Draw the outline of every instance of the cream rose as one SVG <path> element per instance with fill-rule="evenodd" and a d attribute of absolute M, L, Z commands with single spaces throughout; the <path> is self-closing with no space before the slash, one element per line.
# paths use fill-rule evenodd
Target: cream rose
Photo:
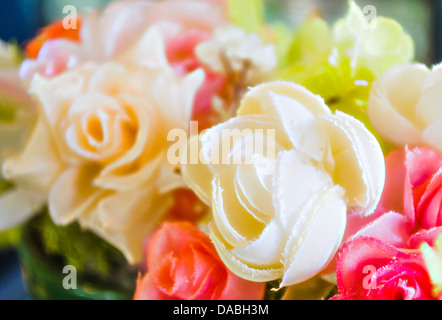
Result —
<path fill-rule="evenodd" d="M 258 86 L 250 90 L 243 99 L 237 117 L 208 130 L 199 137 L 192 137 L 189 145 L 200 139 L 200 153 L 204 161 L 193 164 L 183 164 L 182 171 L 186 182 L 202 199 L 212 206 L 213 219 L 210 225 L 211 236 L 222 259 L 233 272 L 242 277 L 254 281 L 267 281 L 282 278 L 281 286 L 287 286 L 306 280 L 324 269 L 333 257 L 340 245 L 346 225 L 346 215 L 349 210 L 360 210 L 369 215 L 374 210 L 382 191 L 385 172 L 383 154 L 377 141 L 359 121 L 343 113 L 332 114 L 321 98 L 298 85 L 281 82 L 275 82 Z M 274 129 L 274 153 L 252 151 L 252 163 L 227 161 L 235 156 L 239 159 L 249 152 L 246 140 L 265 141 L 267 129 Z M 246 129 L 245 134 L 234 139 L 230 150 L 217 150 L 230 143 L 221 140 L 232 138 L 220 132 Z M 217 161 L 213 161 L 213 154 L 224 155 Z"/>
<path fill-rule="evenodd" d="M 77 221 L 85 228 L 90 229 L 121 250 L 131 264 L 142 259 L 142 243 L 170 203 L 170 190 L 183 184 L 180 177 L 174 173 L 166 158 L 167 142 L 167 132 L 174 128 L 187 129 L 195 93 L 201 84 L 204 77 L 200 69 L 183 78 L 178 78 L 165 61 L 161 37 L 155 28 L 147 32 L 142 41 L 121 60 L 102 64 L 87 63 L 51 79 L 47 79 L 37 75 L 32 82 L 31 91 L 40 105 L 39 120 L 23 153 L 17 157 L 6 162 L 3 169 L 5 176 L 17 183 L 19 190 L 31 191 L 41 196 L 42 202 L 48 199 L 49 212 L 56 223 L 62 225 Z M 0 208 L 0 212 L 23 210 L 18 202 Z"/>
<path fill-rule="evenodd" d="M 442 108 L 440 107 L 442 79 L 442 65 L 434 66 L 431 71 L 424 64 L 406 64 L 391 69 L 372 84 L 368 106 L 369 116 L 374 128 L 388 141 L 396 146 L 415 145 L 424 145 L 442 151 Z"/>

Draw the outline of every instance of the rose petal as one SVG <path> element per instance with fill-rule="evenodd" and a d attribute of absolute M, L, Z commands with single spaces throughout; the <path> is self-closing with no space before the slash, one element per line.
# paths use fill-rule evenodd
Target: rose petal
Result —
<path fill-rule="evenodd" d="M 5 231 L 21 224 L 31 217 L 39 212 L 39 210 L 43 208 L 46 200 L 44 195 L 37 193 L 19 190 L 12 190 L 0 195 L 0 231 Z"/>
<path fill-rule="evenodd" d="M 306 206 L 308 211 L 303 214 L 297 221 L 294 227 L 286 247 L 284 255 L 286 258 L 284 275 L 282 280 L 281 287 L 292 285 L 307 280 L 324 269 L 328 265 L 340 246 L 345 229 L 347 208 L 345 202 L 341 199 L 342 195 L 342 191 L 340 187 L 335 187 L 317 198 L 313 198 L 315 202 L 312 207 Z M 329 232 L 330 228 L 334 232 Z"/>

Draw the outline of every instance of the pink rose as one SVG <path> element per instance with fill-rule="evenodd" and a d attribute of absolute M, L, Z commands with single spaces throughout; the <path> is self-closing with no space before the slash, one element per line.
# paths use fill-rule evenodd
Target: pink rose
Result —
<path fill-rule="evenodd" d="M 415 253 L 409 253 L 399 250 L 395 247 L 373 238 L 360 237 L 345 245 L 337 261 L 337 283 L 340 294 L 332 298 L 334 300 L 429 300 L 434 299 L 432 295 L 432 285 L 421 254 Z"/>
<path fill-rule="evenodd" d="M 355 212 L 348 217 L 346 231 L 344 237 L 344 243 L 359 236 L 372 237 L 401 248 L 417 248 L 424 241 L 432 245 L 434 241 L 442 232 L 442 153 L 423 147 L 416 147 L 412 149 L 406 148 L 395 151 L 386 157 L 386 177 L 384 190 L 377 208 L 374 214 L 367 217 Z"/>
<path fill-rule="evenodd" d="M 148 273 L 138 281 L 137 287 L 134 298 L 136 300 L 259 300 L 263 298 L 265 288 L 265 284 L 247 281 L 233 274 L 222 262 L 208 236 L 189 223 L 182 222 L 180 223 L 165 223 L 149 240 L 147 254 L 147 267 Z"/>
<path fill-rule="evenodd" d="M 194 29 L 189 31 L 177 34 L 166 43 L 166 55 L 169 62 L 172 66 L 177 74 L 181 75 L 185 75 L 198 69 L 204 69 L 206 77 L 204 82 L 196 94 L 194 104 L 194 120 L 198 120 L 197 116 L 211 109 L 213 97 L 219 95 L 226 84 L 227 80 L 225 76 L 214 72 L 208 69 L 198 58 L 196 54 L 196 48 L 199 44 L 208 40 L 211 38 L 211 34 L 206 31 L 196 30 Z"/>
<path fill-rule="evenodd" d="M 417 147 L 412 149 L 404 148 L 406 149 L 396 151 L 389 155 L 386 160 L 386 174 L 387 178 L 384 191 L 379 206 L 386 211 L 393 211 L 404 214 L 409 220 L 411 236 L 409 245 L 415 247 L 422 241 L 426 241 L 431 244 L 436 237 L 442 233 L 442 153 L 423 147 Z"/>

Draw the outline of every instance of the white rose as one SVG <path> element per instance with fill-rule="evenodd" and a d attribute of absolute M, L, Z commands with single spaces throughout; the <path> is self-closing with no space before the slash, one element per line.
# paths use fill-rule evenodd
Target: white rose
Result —
<path fill-rule="evenodd" d="M 196 164 L 184 163 L 182 170 L 185 180 L 203 200 L 212 205 L 213 219 L 210 225 L 211 236 L 222 259 L 231 270 L 241 277 L 254 281 L 267 281 L 282 278 L 282 287 L 301 282 L 313 276 L 325 268 L 334 256 L 341 243 L 346 224 L 347 211 L 357 209 L 369 214 L 374 210 L 382 192 L 385 172 L 383 154 L 377 141 L 361 122 L 343 113 L 332 114 L 321 98 L 298 85 L 281 82 L 274 82 L 255 87 L 246 94 L 236 117 L 205 132 L 200 138 L 203 161 Z M 274 130 L 274 153 L 267 153 L 253 148 L 251 163 L 229 161 L 237 157 L 244 158 L 252 145 L 245 142 L 270 142 L 265 137 L 268 128 Z M 229 144 L 230 137 L 221 135 L 224 130 L 246 130 L 242 136 L 236 136 L 230 150 L 220 150 Z M 263 171 L 265 163 L 273 165 L 273 171 Z M 214 160 L 214 154 L 222 155 L 218 164 Z M 199 137 L 192 137 L 191 144 Z"/>
<path fill-rule="evenodd" d="M 370 120 L 377 131 L 388 141 L 396 146 L 415 145 L 424 145 L 442 152 L 442 108 L 440 104 L 442 97 L 442 65 L 436 65 L 431 71 L 424 64 L 406 64 L 391 69 L 380 78 L 374 82 L 371 89 L 368 107 Z"/>

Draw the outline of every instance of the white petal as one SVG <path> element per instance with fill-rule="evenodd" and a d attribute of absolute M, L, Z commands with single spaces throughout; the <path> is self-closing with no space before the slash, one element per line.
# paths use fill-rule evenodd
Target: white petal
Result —
<path fill-rule="evenodd" d="M 242 246 L 259 237 L 263 230 L 265 225 L 257 220 L 242 206 L 237 197 L 234 187 L 234 173 L 227 171 L 216 174 L 212 184 L 213 196 L 212 205 L 213 217 L 217 227 L 227 242 L 234 246 Z"/>
<path fill-rule="evenodd" d="M 259 266 L 267 266 L 276 265 L 281 263 L 283 248 L 284 250 L 285 240 L 284 233 L 282 228 L 276 220 L 272 220 L 265 228 L 260 237 L 256 240 L 245 246 L 232 249 L 231 253 L 247 263 Z"/>
<path fill-rule="evenodd" d="M 442 97 L 442 92 L 441 88 L 442 84 L 442 65 L 436 65 L 433 69 L 428 75 L 423 86 L 422 95 L 416 107 L 416 117 L 420 120 L 423 127 L 427 127 L 433 124 L 438 120 L 442 119 L 442 109 L 441 105 Z"/>
<path fill-rule="evenodd" d="M 24 222 L 33 215 L 39 212 L 45 204 L 46 200 L 45 196 L 41 194 L 19 190 L 12 190 L 0 195 L 0 231 L 8 230 Z"/>
<path fill-rule="evenodd" d="M 379 89 L 383 92 L 385 96 L 378 96 L 378 98 L 383 98 L 384 103 L 389 105 L 398 112 L 397 113 L 412 123 L 416 117 L 416 106 L 418 103 L 421 96 L 425 80 L 429 72 L 428 68 L 422 64 L 406 64 L 391 69 L 377 81 L 373 85 L 374 90 Z"/>
<path fill-rule="evenodd" d="M 74 167 L 66 170 L 60 177 L 54 185 L 48 198 L 49 213 L 56 224 L 62 225 L 66 225 L 72 222 L 79 217 L 86 214 L 88 210 L 103 193 L 100 189 L 96 188 L 92 185 L 92 180 L 95 173 L 89 170 L 85 167 Z"/>
<path fill-rule="evenodd" d="M 345 231 L 347 208 L 344 201 L 339 197 L 343 194 L 339 187 L 330 190 L 319 197 L 315 199 L 315 204 L 313 208 L 309 208 L 304 214 L 304 218 L 299 220 L 293 229 L 292 234 L 286 248 L 285 255 L 287 259 L 285 263 L 285 270 L 282 282 L 281 287 L 287 286 L 299 283 L 308 279 L 315 275 L 325 268 L 334 256 L 340 245 Z"/>
<path fill-rule="evenodd" d="M 260 222 L 267 223 L 270 217 L 274 216 L 274 210 L 272 196 L 264 187 L 259 180 L 253 165 L 242 164 L 237 167 L 235 181 L 235 189 L 237 193 L 238 199 L 244 208 Z"/>
<path fill-rule="evenodd" d="M 376 131 L 380 133 L 381 136 L 389 142 L 395 145 L 404 146 L 408 144 L 417 145 L 421 143 L 421 135 L 419 129 L 413 125 L 410 121 L 399 114 L 386 100 L 381 97 L 383 93 L 382 93 L 373 85 L 370 95 L 368 107 L 368 112 L 370 120 Z"/>
<path fill-rule="evenodd" d="M 261 84 L 251 89 L 244 97 L 241 103 L 241 105 L 238 111 L 238 115 L 267 114 L 278 115 L 272 104 L 266 104 L 260 103 L 270 97 L 269 93 L 286 96 L 295 100 L 302 105 L 306 107 L 309 111 L 315 115 L 329 115 L 332 113 L 325 104 L 323 99 L 319 96 L 312 93 L 302 86 L 294 83 L 279 81 Z"/>
<path fill-rule="evenodd" d="M 50 188 L 57 178 L 63 166 L 56 146 L 46 124 L 43 120 L 39 120 L 29 140 L 23 153 L 17 157 L 5 161 L 3 168 L 3 173 L 5 177 L 18 183 L 24 188 L 45 193 L 49 193 Z"/>
<path fill-rule="evenodd" d="M 316 194 L 325 187 L 333 187 L 333 182 L 328 174 L 321 170 L 306 157 L 300 153 L 294 150 L 281 152 L 278 157 L 276 165 L 277 170 L 274 177 L 274 200 L 277 216 L 286 232 L 289 232 L 295 222 L 299 217 L 301 208 Z"/>
<path fill-rule="evenodd" d="M 187 145 L 188 149 L 186 154 L 181 161 L 182 165 L 181 170 L 184 180 L 192 189 L 196 193 L 199 198 L 207 204 L 210 205 L 212 196 L 212 180 L 214 175 L 210 170 L 208 166 L 204 164 L 198 159 L 197 159 L 196 163 L 191 163 L 190 153 L 192 150 L 190 149 L 193 144 L 197 147 L 196 152 L 199 152 L 199 136 L 192 136 Z"/>
<path fill-rule="evenodd" d="M 247 264 L 242 261 L 237 257 L 231 253 L 231 247 L 226 243 L 218 230 L 214 224 L 210 222 L 209 227 L 210 231 L 210 235 L 220 257 L 224 263 L 229 269 L 231 271 L 240 277 L 251 281 L 260 282 L 265 282 L 275 280 L 281 277 L 283 273 L 283 267 L 278 268 L 266 267 L 260 268 L 251 266 Z"/>
<path fill-rule="evenodd" d="M 167 61 L 164 44 L 164 41 L 160 32 L 156 26 L 149 28 L 141 38 L 132 53 L 130 53 L 130 58 L 136 62 L 140 65 L 146 66 L 152 68 L 169 68 L 169 65 Z"/>
<path fill-rule="evenodd" d="M 311 157 L 317 161 L 322 161 L 326 150 L 326 146 L 328 142 L 327 138 L 318 121 L 314 114 L 305 106 L 293 99 L 282 95 L 273 94 L 273 99 L 274 105 L 283 124 L 285 130 L 295 148 L 300 151 Z"/>
<path fill-rule="evenodd" d="M 427 128 L 426 128 L 422 134 L 422 138 L 426 145 L 427 145 L 441 152 L 442 152 L 442 118 L 435 122 Z"/>
<path fill-rule="evenodd" d="M 332 118 L 324 118 L 323 126 L 326 131 L 327 131 L 335 162 L 335 170 L 333 176 L 334 183 L 339 185 L 344 188 L 346 193 L 345 197 L 348 202 L 348 205 L 364 209 L 365 214 L 369 214 L 373 212 L 380 198 L 383 189 L 385 177 L 385 167 L 383 154 L 379 144 L 376 139 L 365 127 L 361 122 L 352 117 L 338 111 Z"/>

